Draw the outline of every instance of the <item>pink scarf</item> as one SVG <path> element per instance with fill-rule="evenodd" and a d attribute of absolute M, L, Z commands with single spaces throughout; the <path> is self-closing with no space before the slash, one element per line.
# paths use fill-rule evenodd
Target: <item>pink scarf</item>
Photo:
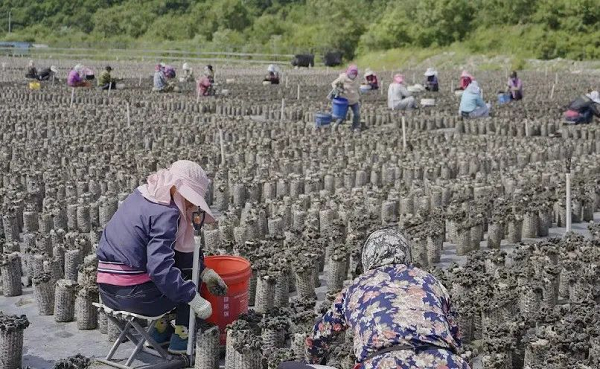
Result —
<path fill-rule="evenodd" d="M 193 211 L 187 211 L 185 199 L 176 190 L 172 197 L 170 191 L 173 186 L 177 187 L 184 184 L 189 184 L 187 178 L 173 174 L 167 169 L 161 169 L 147 178 L 147 184 L 139 186 L 138 189 L 141 193 L 143 197 L 152 202 L 165 205 L 169 205 L 172 199 L 176 205 L 180 212 L 179 222 L 176 235 L 175 250 L 186 253 L 193 252 L 195 246 L 194 233 L 194 229 L 192 225 L 192 215 Z"/>

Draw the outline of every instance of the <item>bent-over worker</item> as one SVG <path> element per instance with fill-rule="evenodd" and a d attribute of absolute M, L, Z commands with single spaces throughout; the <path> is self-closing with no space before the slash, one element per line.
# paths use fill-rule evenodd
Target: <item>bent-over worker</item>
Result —
<path fill-rule="evenodd" d="M 152 331 L 152 337 L 158 344 L 169 344 L 169 353 L 185 353 L 187 347 L 189 314 L 190 306 L 200 319 L 207 319 L 212 313 L 211 304 L 197 293 L 198 287 L 190 280 L 193 263 L 193 252 L 195 246 L 193 220 L 201 226 L 203 222 L 212 223 L 214 218 L 204 198 L 208 189 L 209 181 L 203 169 L 196 163 L 184 159 L 172 164 L 169 169 L 163 169 L 149 176 L 146 184 L 137 188 L 123 202 L 104 229 L 97 250 L 99 262 L 97 280 L 103 303 L 110 308 L 150 316 L 158 316 L 175 309 L 176 316 L 174 330 L 165 317 L 159 320 Z M 204 267 L 203 256 L 200 252 L 201 281 L 205 283 L 212 294 L 225 296 L 227 287 L 223 280 L 212 270 Z"/>
<path fill-rule="evenodd" d="M 68 86 L 73 87 L 88 87 L 90 86 L 89 82 L 88 82 L 84 79 L 85 77 L 83 69 L 84 69 L 83 65 L 79 64 L 78 64 L 69 72 L 68 76 L 67 81 Z"/>
<path fill-rule="evenodd" d="M 30 60 L 28 64 L 28 68 L 26 73 L 25 78 L 30 79 L 38 79 L 38 73 L 33 60 Z"/>
<path fill-rule="evenodd" d="M 357 77 L 359 72 L 356 65 L 350 65 L 345 72 L 340 74 L 338 78 L 331 83 L 331 86 L 339 91 L 339 96 L 347 99 L 349 107 L 350 107 L 353 113 L 352 128 L 353 131 L 360 131 L 360 94 L 359 96 L 360 83 Z"/>
<path fill-rule="evenodd" d="M 384 229 L 371 233 L 362 250 L 362 263 L 364 272 L 338 294 L 332 306 L 316 323 L 312 332 L 306 340 L 306 356 L 310 364 L 321 364 L 329 352 L 330 345 L 339 334 L 347 330 L 353 332 L 354 352 L 358 362 L 355 368 L 397 368 L 401 369 L 424 368 L 430 369 L 447 368 L 469 369 L 469 365 L 458 354 L 461 344 L 457 322 L 448 291 L 434 276 L 419 268 L 413 266 L 410 247 L 406 238 L 395 229 Z M 283 363 L 279 368 L 286 368 L 289 363 Z"/>
<path fill-rule="evenodd" d="M 190 82 L 194 81 L 194 75 L 193 70 L 187 62 L 184 62 L 182 66 L 182 75 L 180 78 L 180 82 L 184 83 L 185 82 Z"/>
<path fill-rule="evenodd" d="M 264 77 L 263 82 L 268 82 L 271 84 L 279 84 L 280 82 L 280 77 L 278 69 L 275 65 L 271 64 L 270 64 L 267 69 L 267 74 L 265 78 Z"/>
<path fill-rule="evenodd" d="M 201 96 L 211 96 L 215 94 L 213 86 L 214 82 L 214 73 L 212 65 L 207 65 L 204 69 L 204 74 L 202 78 L 198 80 L 197 89 L 197 93 Z"/>

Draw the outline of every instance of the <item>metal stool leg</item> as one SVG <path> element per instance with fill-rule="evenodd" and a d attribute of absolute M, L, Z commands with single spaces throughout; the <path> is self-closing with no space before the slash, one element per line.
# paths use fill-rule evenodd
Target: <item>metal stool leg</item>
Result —
<path fill-rule="evenodd" d="M 164 359 L 168 359 L 171 357 L 169 353 L 156 342 L 148 333 L 144 328 L 139 325 L 140 324 L 132 320 L 131 324 L 143 337 L 145 340 L 149 342 L 153 349 L 157 351 Z"/>
<path fill-rule="evenodd" d="M 121 343 L 122 339 L 126 336 L 126 332 L 130 324 L 130 322 L 128 322 L 124 325 L 115 318 L 111 316 L 108 316 L 108 317 L 121 331 L 120 335 L 114 343 L 106 358 L 108 360 L 112 359 L 112 357 Z"/>

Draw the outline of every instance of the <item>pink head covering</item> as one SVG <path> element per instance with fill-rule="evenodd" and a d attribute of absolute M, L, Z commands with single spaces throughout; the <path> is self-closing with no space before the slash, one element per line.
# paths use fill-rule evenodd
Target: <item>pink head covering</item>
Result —
<path fill-rule="evenodd" d="M 155 66 L 155 71 L 159 71 L 163 69 L 164 68 L 164 64 L 162 63 L 160 63 Z"/>
<path fill-rule="evenodd" d="M 393 79 L 395 83 L 400 84 L 402 84 L 404 81 L 404 76 L 401 74 L 396 74 L 395 76 L 394 74 L 394 79 Z"/>
<path fill-rule="evenodd" d="M 355 65 L 351 65 L 347 68 L 346 73 L 346 75 L 350 77 L 351 76 L 352 76 L 356 77 L 358 74 L 358 67 Z"/>
<path fill-rule="evenodd" d="M 191 161 L 184 160 L 174 162 L 169 169 L 162 169 L 150 175 L 147 179 L 148 184 L 137 187 L 143 196 L 150 201 L 161 204 L 168 205 L 172 199 L 177 206 L 181 214 L 176 239 L 175 249 L 181 252 L 193 252 L 194 246 L 194 229 L 192 225 L 192 217 L 193 209 L 187 210 L 185 199 L 206 212 L 206 222 L 211 223 L 215 221 L 214 217 L 209 207 L 204 198 L 209 186 L 209 181 L 203 169 L 197 164 Z M 171 190 L 174 186 L 176 190 L 172 198 L 171 196 Z"/>
<path fill-rule="evenodd" d="M 463 70 L 461 74 L 461 77 L 465 77 L 468 78 L 473 79 L 473 76 L 469 74 L 466 70 Z"/>

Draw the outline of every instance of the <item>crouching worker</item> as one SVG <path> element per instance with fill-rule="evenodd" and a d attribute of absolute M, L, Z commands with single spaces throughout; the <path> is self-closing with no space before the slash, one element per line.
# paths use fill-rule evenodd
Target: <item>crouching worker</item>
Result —
<path fill-rule="evenodd" d="M 25 77 L 27 79 L 38 79 L 38 72 L 36 68 L 33 60 L 30 60 L 28 64 L 28 68 Z"/>
<path fill-rule="evenodd" d="M 437 75 L 437 71 L 433 68 L 429 67 L 424 74 L 426 78 L 424 84 L 425 84 L 425 88 L 427 91 L 438 92 L 439 90 L 439 83 Z"/>
<path fill-rule="evenodd" d="M 174 80 L 176 76 L 175 70 L 171 67 L 160 63 L 155 67 L 155 71 L 153 81 L 153 92 L 179 92 L 179 88 Z"/>
<path fill-rule="evenodd" d="M 354 333 L 354 354 L 358 362 L 355 368 L 453 368 L 468 369 L 469 365 L 457 354 L 460 347 L 459 330 L 447 290 L 434 276 L 412 265 L 410 246 L 404 236 L 394 229 L 384 229 L 372 233 L 367 240 L 362 251 L 362 264 L 364 272 L 339 294 L 332 306 L 316 323 L 312 332 L 306 340 L 306 356 L 310 364 L 321 364 L 327 355 L 331 344 L 338 334 L 348 330 Z M 283 369 L 300 368 L 303 364 L 287 362 L 280 365 Z"/>
<path fill-rule="evenodd" d="M 593 91 L 586 95 L 581 95 L 568 105 L 568 110 L 564 113 L 564 117 L 567 123 L 574 124 L 589 123 L 593 122 L 593 116 L 600 117 L 600 93 L 597 91 Z"/>
<path fill-rule="evenodd" d="M 194 162 L 182 160 L 173 163 L 169 169 L 163 169 L 149 176 L 147 183 L 134 190 L 121 205 L 106 226 L 101 237 L 97 251 L 99 262 L 97 280 L 103 303 L 111 309 L 121 310 L 148 316 L 159 316 L 175 309 L 175 328 L 173 329 L 166 318 L 159 320 L 152 331 L 151 337 L 159 344 L 169 344 L 169 353 L 185 353 L 187 347 L 189 314 L 191 307 L 199 319 L 206 319 L 212 315 L 211 304 L 199 295 L 198 288 L 190 279 L 193 265 L 194 237 L 193 221 L 200 227 L 204 222 L 213 223 L 214 218 L 204 198 L 208 189 L 209 181 L 203 169 Z M 204 268 L 203 257 L 201 252 L 201 279 L 213 295 L 226 295 L 227 285 L 213 270 Z"/>
<path fill-rule="evenodd" d="M 378 77 L 377 76 L 371 69 L 366 69 L 365 74 L 365 80 L 363 84 L 363 86 L 369 86 L 371 90 L 375 90 L 379 89 Z"/>
<path fill-rule="evenodd" d="M 107 90 L 111 89 L 113 90 L 117 88 L 117 80 L 111 76 L 111 72 L 112 70 L 111 66 L 106 66 L 105 70 L 100 74 L 98 81 L 98 86 L 102 88 L 102 90 Z"/>
<path fill-rule="evenodd" d="M 49 67 L 51 68 L 45 68 L 40 71 L 38 75 L 38 80 L 41 81 L 47 81 L 49 80 L 58 73 L 58 69 L 54 66 Z"/>
<path fill-rule="evenodd" d="M 461 97 L 460 107 L 459 107 L 461 116 L 469 118 L 489 117 L 490 107 L 488 104 L 487 105 L 481 96 L 481 90 L 478 85 L 477 81 L 472 81 L 467 87 Z"/>
<path fill-rule="evenodd" d="M 77 64 L 68 74 L 67 82 L 68 86 L 73 87 L 89 87 L 90 83 L 85 79 L 86 77 L 83 65 Z"/>
<path fill-rule="evenodd" d="M 268 67 L 267 72 L 268 72 L 263 81 L 264 84 L 279 84 L 280 82 L 280 77 L 278 69 L 275 65 L 271 64 Z"/>
<path fill-rule="evenodd" d="M 214 82 L 214 73 L 212 65 L 207 65 L 204 69 L 204 76 L 198 80 L 197 87 L 197 92 L 199 96 L 211 96 L 215 95 L 215 91 L 213 86 Z"/>
<path fill-rule="evenodd" d="M 404 84 L 404 76 L 400 74 L 396 74 L 394 77 L 393 83 L 391 83 L 388 89 L 388 108 L 395 110 L 410 110 L 416 108 L 416 104 L 415 99 L 412 95 L 408 90 Z"/>

